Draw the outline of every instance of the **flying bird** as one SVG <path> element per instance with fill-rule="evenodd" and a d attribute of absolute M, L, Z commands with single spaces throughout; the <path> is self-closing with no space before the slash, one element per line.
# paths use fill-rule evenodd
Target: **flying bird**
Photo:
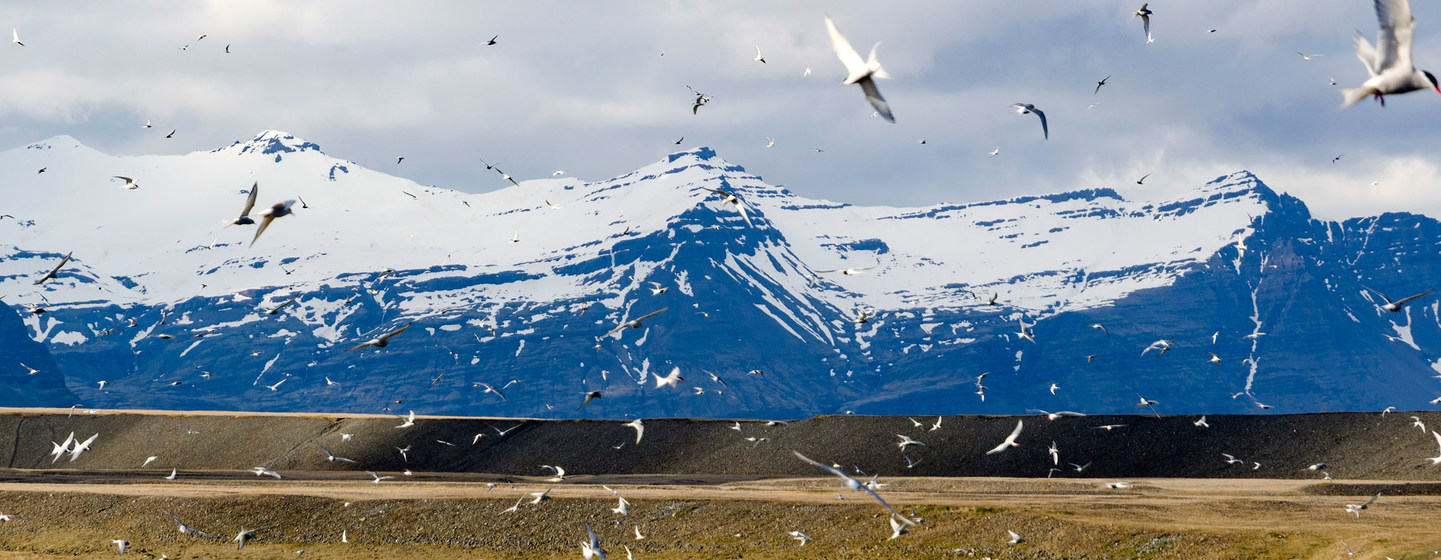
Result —
<path fill-rule="evenodd" d="M 1145 180 L 1150 176 L 1150 173 L 1147 173 L 1140 178 L 1136 182 L 1137 185 L 1143 185 Z"/>
<path fill-rule="evenodd" d="M 700 189 L 714 193 L 723 197 L 722 202 L 729 204 L 735 207 L 747 224 L 749 226 L 753 225 L 750 220 L 743 204 L 737 195 L 723 190 L 707 188 L 708 187 L 699 187 Z"/>
<path fill-rule="evenodd" d="M 667 307 L 661 309 L 642 316 L 635 319 L 623 322 L 618 326 L 603 335 L 599 338 L 603 338 L 622 331 L 626 328 L 639 328 L 643 325 L 643 321 L 653 317 L 667 310 Z"/>
<path fill-rule="evenodd" d="M 1381 297 L 1385 303 L 1381 308 L 1390 312 L 1399 312 L 1405 304 L 1411 301 L 1425 296 L 1431 294 L 1434 290 L 1429 289 L 1421 293 L 1403 298 L 1394 302 L 1379 291 L 1363 286 L 1369 291 Z"/>
<path fill-rule="evenodd" d="M 1102 86 L 1106 85 L 1107 81 L 1110 79 L 1111 75 L 1109 75 L 1104 78 L 1098 81 L 1096 84 L 1095 90 L 1093 91 L 1093 95 L 1098 94 L 1099 90 Z"/>
<path fill-rule="evenodd" d="M 498 34 L 497 34 L 485 43 L 485 46 L 492 46 L 497 44 Z"/>
<path fill-rule="evenodd" d="M 495 394 L 501 398 L 503 402 L 508 402 L 508 398 L 499 390 L 488 384 L 483 382 L 475 382 L 472 387 L 483 388 L 483 393 L 491 393 Z"/>
<path fill-rule="evenodd" d="M 989 455 L 1001 452 L 1011 447 L 1020 447 L 1016 441 L 1023 428 L 1023 420 L 1018 420 L 1017 425 L 1002 443 L 994 448 L 986 452 L 986 455 Z"/>
<path fill-rule="evenodd" d="M 259 237 L 269 226 L 274 219 L 293 214 L 292 206 L 295 200 L 288 200 L 275 204 L 261 214 L 261 221 L 256 233 L 250 245 L 252 247 Z"/>
<path fill-rule="evenodd" d="M 1436 77 L 1429 72 L 1415 68 L 1412 62 L 1412 46 L 1415 23 L 1408 0 L 1374 0 L 1374 7 L 1379 25 L 1377 44 L 1374 48 L 1359 32 L 1354 39 L 1356 54 L 1365 66 L 1370 77 L 1358 88 L 1345 88 L 1341 90 L 1344 98 L 1343 107 L 1351 106 L 1368 96 L 1374 96 L 1384 108 L 1384 95 L 1399 94 L 1429 88 L 1441 94 Z"/>
<path fill-rule="evenodd" d="M 18 36 L 18 28 L 12 28 L 12 42 L 18 45 L 23 47 L 25 46 Z M 123 546 L 121 552 L 123 555 Z"/>
<path fill-rule="evenodd" d="M 872 47 L 868 59 L 862 60 L 859 54 L 839 31 L 830 17 L 826 16 L 825 21 L 833 50 L 846 69 L 847 76 L 841 85 L 860 84 L 867 100 L 876 110 L 878 114 L 889 122 L 896 122 L 887 103 L 878 90 L 874 81 L 875 78 L 890 78 L 877 59 L 876 52 L 879 42 Z"/>
<path fill-rule="evenodd" d="M 1132 13 L 1132 20 L 1139 16 L 1143 21 L 1143 28 L 1147 38 L 1146 43 L 1149 44 L 1153 42 L 1153 39 L 1150 30 L 1150 17 L 1154 12 L 1148 9 L 1148 3 L 1143 3 L 1140 9 Z"/>
<path fill-rule="evenodd" d="M 1325 56 L 1322 54 L 1307 54 L 1297 51 L 1299 52 L 1295 53 L 1302 57 L 1303 61 L 1310 61 L 1312 57 L 1316 57 Z"/>
<path fill-rule="evenodd" d="M 587 523 L 585 525 L 588 535 L 588 541 L 582 542 L 582 555 L 585 560 L 589 560 L 594 557 L 598 558 L 601 560 L 606 560 L 606 552 L 601 547 L 599 539 Z"/>
<path fill-rule="evenodd" d="M 121 176 L 114 176 L 111 178 L 120 179 L 124 182 L 120 187 L 129 190 L 135 190 L 139 188 L 138 184 L 133 178 Z"/>
<path fill-rule="evenodd" d="M 411 427 L 415 425 L 415 415 L 412 409 L 407 417 L 403 417 L 403 423 L 395 427 L 398 429 L 402 429 Z"/>
<path fill-rule="evenodd" d="M 389 339 L 400 334 L 410 327 L 412 323 L 408 323 L 400 327 L 349 349 L 346 351 L 355 351 L 370 346 L 378 348 L 383 348 L 389 346 Z"/>
<path fill-rule="evenodd" d="M 1044 113 L 1033 105 L 1028 103 L 1016 103 L 1011 106 L 1016 109 L 1018 113 L 1022 115 L 1034 113 L 1040 120 L 1043 130 L 1043 137 L 1048 140 L 1048 124 L 1047 119 Z"/>
<path fill-rule="evenodd" d="M 1375 502 L 1381 494 L 1379 492 L 1372 496 L 1369 500 L 1362 504 L 1345 504 L 1345 510 L 1349 513 L 1353 513 L 1358 518 L 1361 510 L 1367 509 L 1369 505 Z"/>
<path fill-rule="evenodd" d="M 582 403 L 576 410 L 582 409 L 595 399 L 603 397 L 601 391 L 595 391 L 584 392 L 584 399 Z"/>
<path fill-rule="evenodd" d="M 229 225 L 252 225 L 256 223 L 249 215 L 255 205 L 258 191 L 258 182 L 255 182 L 247 195 L 247 199 L 243 209 L 239 217 L 231 221 Z"/>
<path fill-rule="evenodd" d="M 33 282 L 33 285 L 40 285 L 48 280 L 57 278 L 58 271 L 66 265 L 69 261 L 73 252 L 69 252 L 63 257 L 60 263 L 53 268 L 39 279 Z"/>
<path fill-rule="evenodd" d="M 756 53 L 753 59 L 754 61 L 758 61 L 762 63 L 766 63 L 766 61 L 762 55 L 761 51 L 758 45 L 755 45 L 755 51 Z"/>
<path fill-rule="evenodd" d="M 622 425 L 626 427 L 633 428 L 636 432 L 636 444 L 638 445 L 643 437 L 644 429 L 643 423 L 641 419 L 637 419 Z"/>
<path fill-rule="evenodd" d="M 657 388 L 669 386 L 670 387 L 676 387 L 684 379 L 680 374 L 680 368 L 675 366 L 667 376 L 662 377 L 658 373 L 652 372 Z"/>
<path fill-rule="evenodd" d="M 212 536 L 205 532 L 194 528 L 187 525 L 174 515 L 167 512 L 161 511 L 167 516 L 176 522 L 178 526 L 178 532 L 182 534 L 190 533 L 199 536 L 208 538 Z"/>
<path fill-rule="evenodd" d="M 357 463 L 354 460 L 335 455 L 334 453 L 323 445 L 317 444 L 327 456 L 327 461 L 332 462 L 338 461 L 348 463 Z"/>

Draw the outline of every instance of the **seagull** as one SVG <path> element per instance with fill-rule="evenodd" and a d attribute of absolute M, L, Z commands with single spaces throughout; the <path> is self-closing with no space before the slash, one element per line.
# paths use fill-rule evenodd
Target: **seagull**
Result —
<path fill-rule="evenodd" d="M 749 226 L 753 225 L 749 219 L 744 207 L 740 199 L 735 194 L 721 190 L 702 187 L 698 187 L 704 190 L 720 195 L 724 197 L 722 202 L 730 204 L 734 206 Z"/>
<path fill-rule="evenodd" d="M 39 279 L 33 282 L 33 285 L 40 285 L 48 280 L 57 278 L 58 271 L 66 265 L 69 261 L 73 252 L 69 252 L 63 257 L 60 263 L 53 268 Z"/>
<path fill-rule="evenodd" d="M 261 221 L 256 233 L 250 244 L 251 248 L 259 237 L 269 226 L 274 219 L 293 214 L 293 212 L 291 208 L 295 201 L 291 200 L 287 200 L 275 204 L 261 214 Z"/>
<path fill-rule="evenodd" d="M 327 460 L 331 462 L 338 461 L 349 463 L 356 463 L 356 461 L 344 457 L 338 456 L 334 454 L 329 449 L 322 445 L 317 444 L 323 451 L 327 455 Z"/>
<path fill-rule="evenodd" d="M 1110 79 L 1111 75 L 1109 75 L 1104 78 L 1098 81 L 1096 84 L 1095 90 L 1093 91 L 1093 95 L 1098 94 L 1099 90 L 1102 86 L 1106 85 L 1107 81 Z"/>
<path fill-rule="evenodd" d="M 373 346 L 377 348 L 383 348 L 389 345 L 389 339 L 403 332 L 410 327 L 412 323 L 408 323 L 400 327 L 349 349 L 346 351 L 355 351 L 369 346 Z"/>
<path fill-rule="evenodd" d="M 481 382 L 473 383 L 473 387 L 479 388 L 483 388 L 483 393 L 491 393 L 495 394 L 501 398 L 503 402 L 508 402 L 508 399 L 501 391 L 486 383 Z"/>
<path fill-rule="evenodd" d="M 120 179 L 124 182 L 120 187 L 129 190 L 134 190 L 139 189 L 139 185 L 133 178 L 122 176 L 114 176 L 111 178 Z"/>
<path fill-rule="evenodd" d="M 1004 451 L 1008 448 L 1013 447 L 1020 447 L 1016 441 L 1023 428 L 1023 421 L 1019 419 L 1016 426 L 1002 443 L 986 452 L 986 456 Z"/>
<path fill-rule="evenodd" d="M 895 120 L 887 103 L 877 89 L 874 78 L 890 78 L 876 58 L 877 42 L 871 50 L 868 59 L 863 60 L 837 28 L 830 17 L 826 16 L 825 21 L 833 50 L 846 69 L 848 75 L 841 85 L 859 84 L 868 100 L 880 116 L 894 124 Z"/>
<path fill-rule="evenodd" d="M 868 493 L 883 506 L 903 522 L 907 525 L 915 525 L 915 521 L 909 519 L 902 515 L 887 503 L 873 490 L 867 487 L 859 481 L 847 475 L 837 468 L 833 467 L 811 460 L 800 453 L 793 450 L 793 454 L 802 460 L 813 465 L 821 468 L 843 479 L 845 485 L 853 491 L 864 491 Z"/>
<path fill-rule="evenodd" d="M 585 397 L 582 403 L 576 410 L 581 410 L 593 400 L 602 397 L 601 391 L 590 391 L 584 393 Z"/>
<path fill-rule="evenodd" d="M 641 419 L 637 419 L 622 425 L 626 427 L 633 428 L 636 432 L 636 444 L 638 445 L 643 437 L 644 429 L 643 423 Z"/>
<path fill-rule="evenodd" d="M 603 338 L 615 333 L 620 332 L 627 327 L 632 328 L 640 328 L 645 320 L 660 314 L 668 309 L 667 307 L 661 309 L 632 320 L 623 322 L 618 326 L 602 335 Z"/>
<path fill-rule="evenodd" d="M 1390 312 L 1399 312 L 1405 304 L 1411 301 L 1425 296 L 1431 294 L 1434 290 L 1429 289 L 1424 292 L 1418 294 L 1403 298 L 1394 302 L 1380 292 L 1368 287 L 1362 286 L 1367 290 L 1381 297 L 1385 304 L 1379 307 Z"/>
<path fill-rule="evenodd" d="M 908 436 L 897 434 L 897 437 L 901 438 L 901 441 L 896 445 L 904 452 L 907 447 L 914 445 L 925 446 L 927 445 Z"/>
<path fill-rule="evenodd" d="M 755 50 L 756 54 L 753 60 L 758 61 L 762 63 L 766 63 L 766 61 L 763 57 L 760 49 L 758 45 L 755 45 Z"/>
<path fill-rule="evenodd" d="M 404 419 L 403 423 L 395 427 L 397 429 L 409 428 L 415 425 L 415 413 L 411 409 L 407 417 L 403 417 Z"/>
<path fill-rule="evenodd" d="M 1353 513 L 1358 518 L 1361 510 L 1367 509 L 1369 505 L 1377 500 L 1381 494 L 1379 492 L 1372 496 L 1369 500 L 1362 504 L 1346 504 L 1345 508 L 1348 513 Z"/>
<path fill-rule="evenodd" d="M 1146 43 L 1149 44 L 1153 42 L 1150 30 L 1150 16 L 1154 12 L 1148 9 L 1148 3 L 1144 3 L 1139 10 L 1133 12 L 1131 20 L 1134 20 L 1136 17 L 1140 17 L 1143 21 L 1143 27 L 1147 38 Z"/>
<path fill-rule="evenodd" d="M 1376 48 L 1358 33 L 1354 39 L 1356 54 L 1366 67 L 1370 77 L 1360 88 L 1343 88 L 1343 108 L 1352 105 L 1369 96 L 1374 96 L 1384 108 L 1384 95 L 1399 94 L 1429 88 L 1441 93 L 1436 77 L 1429 72 L 1417 69 L 1412 65 L 1412 43 L 1415 23 L 1408 0 L 1375 0 L 1374 5 L 1379 25 Z"/>
<path fill-rule="evenodd" d="M 1016 103 L 1011 106 L 1016 109 L 1019 114 L 1023 115 L 1033 113 L 1039 118 L 1043 129 L 1043 137 L 1048 140 L 1048 125 L 1046 117 L 1044 113 L 1033 105 L 1028 103 Z"/>
<path fill-rule="evenodd" d="M 1206 420 L 1206 416 L 1204 415 L 1197 420 L 1193 422 L 1194 426 L 1208 428 L 1210 427 Z"/>
<path fill-rule="evenodd" d="M 394 476 L 381 476 L 374 472 L 370 471 L 363 471 L 373 477 L 373 483 L 378 485 L 381 481 L 386 480 L 394 479 Z"/>
<path fill-rule="evenodd" d="M 25 46 L 18 36 L 18 28 L 12 28 L 12 42 L 18 45 L 23 47 Z M 123 545 L 121 552 L 123 555 Z"/>
<path fill-rule="evenodd" d="M 583 559 L 588 560 L 597 556 L 600 560 L 606 560 L 606 552 L 601 548 L 599 539 L 587 523 L 585 525 L 588 535 L 588 541 L 581 543 Z"/>

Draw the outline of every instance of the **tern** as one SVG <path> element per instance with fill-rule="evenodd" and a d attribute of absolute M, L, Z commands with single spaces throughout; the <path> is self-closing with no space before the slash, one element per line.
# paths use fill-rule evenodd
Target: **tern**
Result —
<path fill-rule="evenodd" d="M 812 541 L 813 539 L 804 533 L 798 530 L 797 530 L 786 533 L 799 542 L 799 546 L 803 546 L 807 543 Z"/>
<path fill-rule="evenodd" d="M 249 541 L 254 539 L 256 536 L 253 530 L 243 529 L 238 532 L 233 541 L 237 543 L 237 550 L 241 550 Z"/>
<path fill-rule="evenodd" d="M 1229 454 L 1225 453 L 1220 453 L 1225 459 L 1226 464 L 1244 464 L 1244 461 L 1237 458 Z"/>
<path fill-rule="evenodd" d="M 1172 348 L 1172 341 L 1163 339 L 1164 340 L 1157 340 L 1145 348 L 1141 354 L 1143 356 L 1151 350 L 1160 350 L 1159 355 L 1163 355 Z"/>
<path fill-rule="evenodd" d="M 633 526 L 635 536 L 634 540 L 642 540 L 646 538 L 640 531 L 638 526 Z"/>
<path fill-rule="evenodd" d="M 338 461 L 348 463 L 357 463 L 354 460 L 339 456 L 336 455 L 323 445 L 317 444 L 327 456 L 327 461 L 332 462 Z"/>
<path fill-rule="evenodd" d="M 1423 435 L 1427 432 L 1424 424 L 1421 419 L 1417 416 L 1412 416 L 1413 422 L 1413 426 L 1418 427 Z"/>
<path fill-rule="evenodd" d="M 1033 105 L 1028 103 L 1015 103 L 1011 106 L 1016 109 L 1018 113 L 1022 115 L 1034 113 L 1040 120 L 1043 130 L 1043 137 L 1048 140 L 1048 124 L 1047 119 L 1044 113 Z"/>
<path fill-rule="evenodd" d="M 40 278 L 34 281 L 32 285 L 40 285 L 49 280 L 56 279 L 59 271 L 62 268 L 70 261 L 73 252 L 69 252 L 62 258 L 61 262 Z"/>
<path fill-rule="evenodd" d="M 1053 421 L 1062 417 L 1083 417 L 1087 414 L 1070 411 L 1059 411 L 1054 413 L 1038 409 L 1027 409 L 1027 412 L 1038 413 L 1044 415 L 1048 420 Z"/>
<path fill-rule="evenodd" d="M 1434 465 L 1441 465 L 1441 454 L 1437 454 L 1439 456 L 1431 458 L 1426 458 Z M 1436 440 L 1437 440 L 1438 446 L 1441 446 L 1441 434 L 1439 434 L 1433 430 L 1432 433 Z"/>
<path fill-rule="evenodd" d="M 23 47 L 25 46 L 18 36 L 18 28 L 12 28 L 12 42 L 18 45 Z M 121 552 L 123 555 L 123 546 Z"/>
<path fill-rule="evenodd" d="M 1053 441 L 1048 449 L 1048 453 L 1053 460 L 1053 465 L 1059 465 L 1059 451 L 1055 441 Z"/>
<path fill-rule="evenodd" d="M 566 470 L 559 466 L 545 465 L 541 465 L 541 468 L 551 470 L 554 472 L 555 476 L 544 481 L 548 482 L 563 482 Z"/>
<path fill-rule="evenodd" d="M 1132 12 L 1132 20 L 1139 16 L 1143 21 L 1143 28 L 1147 38 L 1146 43 L 1149 44 L 1153 42 L 1153 39 L 1150 30 L 1150 17 L 1154 12 L 1148 9 L 1148 3 L 1143 3 L 1140 9 Z"/>
<path fill-rule="evenodd" d="M 140 467 L 140 468 L 144 468 L 158 459 L 158 456 L 151 456 L 147 457 Z"/>
<path fill-rule="evenodd" d="M 636 432 L 636 444 L 638 445 L 642 439 L 645 428 L 641 419 L 637 419 L 622 425 L 626 427 L 633 428 Z"/>
<path fill-rule="evenodd" d="M 1369 500 L 1362 504 L 1345 504 L 1345 510 L 1349 513 L 1353 513 L 1358 518 L 1361 510 L 1367 509 L 1369 505 L 1375 502 L 1381 494 L 1379 492 L 1372 496 Z"/>
<path fill-rule="evenodd" d="M 913 445 L 926 446 L 926 444 L 905 435 L 898 434 L 896 435 L 902 440 L 896 445 L 904 452 L 907 447 Z"/>
<path fill-rule="evenodd" d="M 169 517 L 177 523 L 179 533 L 183 534 L 190 533 L 203 537 L 209 538 L 211 535 L 203 531 L 196 529 L 185 524 L 175 516 L 167 512 L 162 511 L 165 515 Z"/>
<path fill-rule="evenodd" d="M 603 338 L 622 331 L 626 328 L 639 328 L 643 325 L 643 321 L 653 317 L 667 310 L 667 307 L 661 309 L 642 316 L 638 318 L 623 322 L 600 337 Z"/>
<path fill-rule="evenodd" d="M 581 543 L 583 559 L 588 560 L 597 556 L 600 560 L 606 560 L 606 552 L 601 547 L 599 539 L 587 523 L 585 525 L 588 536 L 588 540 Z"/>
<path fill-rule="evenodd" d="M 473 383 L 473 387 L 479 388 L 483 388 L 483 393 L 491 393 L 495 394 L 502 399 L 502 401 L 508 403 L 508 399 L 501 391 L 486 383 L 481 382 Z"/>
<path fill-rule="evenodd" d="M 1018 534 L 1013 531 L 1007 530 L 1007 532 L 1010 538 L 1007 542 L 1007 544 L 1018 544 L 1024 542 L 1024 540 Z"/>
<path fill-rule="evenodd" d="M 412 409 L 407 416 L 408 417 L 404 417 L 403 423 L 395 427 L 397 429 L 409 428 L 415 425 L 415 415 Z"/>
<path fill-rule="evenodd" d="M 749 226 L 753 225 L 750 220 L 741 201 L 735 194 L 722 190 L 703 187 L 698 187 L 704 190 L 717 194 L 723 197 L 723 202 L 734 206 Z"/>
<path fill-rule="evenodd" d="M 602 392 L 598 390 L 596 391 L 589 391 L 584 393 L 585 397 L 582 403 L 576 410 L 580 410 L 582 409 L 595 399 L 602 398 Z"/>
<path fill-rule="evenodd" d="M 346 351 L 353 351 L 372 346 L 378 348 L 383 348 L 388 346 L 390 338 L 400 334 L 410 327 L 412 323 L 408 323 L 400 327 L 349 349 Z"/>
<path fill-rule="evenodd" d="M 247 200 L 239 217 L 231 221 L 228 225 L 252 225 L 256 223 L 249 215 L 255 205 L 258 191 L 258 181 L 254 183 L 247 196 Z"/>
<path fill-rule="evenodd" d="M 898 522 L 894 516 L 888 518 L 888 520 L 893 532 L 888 540 L 898 538 L 900 535 L 908 533 L 904 524 Z"/>
<path fill-rule="evenodd" d="M 889 122 L 896 122 L 887 103 L 878 90 L 874 81 L 875 78 L 890 78 L 877 59 L 876 52 L 879 42 L 872 47 L 868 59 L 862 60 L 859 54 L 839 31 L 830 17 L 826 16 L 825 21 L 833 50 L 846 69 L 848 75 L 841 85 L 860 84 L 868 102 L 876 109 L 878 114 Z"/>
<path fill-rule="evenodd" d="M 656 388 L 667 387 L 676 387 L 684 379 L 680 374 L 680 367 L 674 367 L 669 374 L 663 377 L 653 371 L 652 374 L 655 378 Z"/>
<path fill-rule="evenodd" d="M 373 477 L 373 483 L 378 485 L 381 481 L 394 479 L 394 476 L 381 476 L 374 472 L 370 471 L 363 471 Z"/>
<path fill-rule="evenodd" d="M 766 63 L 766 61 L 762 55 L 761 51 L 758 45 L 755 45 L 755 51 L 756 53 L 753 59 L 754 61 L 758 61 L 762 63 Z"/>
<path fill-rule="evenodd" d="M 52 441 L 53 449 L 51 453 L 52 457 L 52 464 L 56 462 L 62 456 L 69 451 L 71 445 L 76 442 L 74 435 L 72 431 L 63 444 L 56 444 Z"/>
<path fill-rule="evenodd" d="M 1002 443 L 988 451 L 984 454 L 989 455 L 1001 452 L 1011 447 L 1020 447 L 1016 440 L 1022 431 L 1023 427 L 1023 421 L 1019 419 L 1016 426 Z"/>
<path fill-rule="evenodd" d="M 1051 383 L 1049 388 L 1050 394 L 1055 395 L 1057 390 L 1060 388 L 1058 384 L 1053 382 L 1054 383 Z"/>
<path fill-rule="evenodd" d="M 123 555 L 127 549 L 130 543 L 128 541 L 121 539 L 117 539 L 110 541 L 114 544 L 118 546 L 118 554 Z"/>
<path fill-rule="evenodd" d="M 1436 77 L 1429 72 L 1415 68 L 1412 63 L 1412 46 L 1415 23 L 1408 0 L 1374 0 L 1374 7 L 1379 25 L 1376 47 L 1358 33 L 1354 39 L 1356 55 L 1365 65 L 1370 77 L 1358 88 L 1345 88 L 1341 90 L 1344 97 L 1343 107 L 1351 106 L 1368 96 L 1374 96 L 1384 108 L 1384 95 L 1399 94 L 1429 88 L 1441 94 Z"/>
<path fill-rule="evenodd" d="M 259 466 L 252 469 L 254 473 L 257 477 L 262 476 L 270 476 L 276 479 L 282 479 L 282 476 L 278 473 L 268 468 L 261 466 Z"/>
<path fill-rule="evenodd" d="M 529 502 L 533 505 L 539 504 L 541 502 L 549 499 L 548 492 L 552 489 L 547 489 L 540 492 L 532 492 L 526 495 L 535 497 Z"/>
<path fill-rule="evenodd" d="M 167 480 L 173 481 L 177 479 L 178 475 L 178 469 L 173 468 L 171 473 L 163 478 Z"/>
<path fill-rule="evenodd" d="M 1096 84 L 1095 90 L 1093 91 L 1093 95 L 1098 94 L 1100 88 L 1106 85 L 1107 81 L 1110 79 L 1111 75 L 1109 75 L 1104 78 L 1098 81 Z"/>
<path fill-rule="evenodd" d="M 124 182 L 120 187 L 129 190 L 136 190 L 140 188 L 137 182 L 133 178 L 121 176 L 114 176 L 111 178 L 120 179 Z"/>
<path fill-rule="evenodd" d="M 522 495 L 517 501 L 514 505 L 499 512 L 498 514 L 513 513 L 517 512 L 519 507 L 523 503 L 525 495 Z"/>
<path fill-rule="evenodd" d="M 1390 312 L 1399 312 L 1405 304 L 1411 301 L 1431 294 L 1434 290 L 1429 289 L 1421 293 L 1403 298 L 1394 302 L 1379 291 L 1363 286 L 1367 290 L 1382 298 L 1385 304 L 1380 306 L 1383 309 Z"/>
<path fill-rule="evenodd" d="M 293 214 L 292 206 L 295 200 L 287 200 L 273 205 L 261 214 L 261 221 L 256 233 L 250 244 L 251 248 L 259 237 L 269 226 L 274 219 Z"/>
<path fill-rule="evenodd" d="M 793 454 L 803 461 L 825 470 L 843 479 L 845 485 L 852 491 L 864 491 L 871 495 L 873 498 L 894 515 L 907 525 L 916 525 L 916 522 L 902 515 L 881 498 L 875 491 L 867 487 L 859 481 L 846 474 L 837 468 L 820 463 L 810 459 L 798 452 L 793 450 Z"/>
<path fill-rule="evenodd" d="M 494 36 L 483 45 L 487 46 L 492 46 L 497 44 L 498 34 Z"/>
<path fill-rule="evenodd" d="M 1206 416 L 1204 415 L 1194 422 L 1193 423 L 1194 426 L 1208 428 L 1210 427 L 1206 420 Z"/>
<path fill-rule="evenodd" d="M 90 450 L 90 445 L 94 443 L 98 437 L 98 433 L 93 435 L 89 438 L 82 442 L 77 440 L 70 452 L 71 454 L 69 461 L 73 462 L 85 451 Z"/>

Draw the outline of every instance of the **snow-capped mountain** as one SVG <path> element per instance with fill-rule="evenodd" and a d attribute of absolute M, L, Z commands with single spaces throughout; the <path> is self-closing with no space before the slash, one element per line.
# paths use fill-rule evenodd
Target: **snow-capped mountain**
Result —
<path fill-rule="evenodd" d="M 1144 394 L 1162 413 L 1300 411 L 1426 406 L 1441 386 L 1428 377 L 1441 369 L 1441 329 L 1436 298 L 1422 298 L 1398 314 L 1380 310 L 1365 285 L 1398 297 L 1425 290 L 1437 275 L 1437 221 L 1404 213 L 1332 224 L 1311 219 L 1300 201 L 1275 193 L 1245 171 L 1218 178 L 1173 201 L 1128 201 L 1109 189 L 924 208 L 861 207 L 795 196 L 698 147 L 611 180 L 544 179 L 480 195 L 423 186 L 327 156 L 314 143 L 269 130 L 226 148 L 177 156 L 112 157 L 63 136 L 1 153 L 0 242 L 0 295 L 23 320 L 29 341 L 43 343 L 70 392 L 87 406 L 269 410 L 405 411 L 526 416 L 796 416 L 823 413 L 1017 413 L 1029 408 L 1129 412 Z M 258 190 L 253 219 L 272 204 L 294 199 L 294 215 L 277 218 L 251 246 L 257 226 L 226 225 L 239 215 L 253 184 Z M 350 348 L 409 323 L 386 347 Z M 654 382 L 675 366 L 686 379 L 676 388 Z M 0 362 L 0 380 L 29 374 Z M 34 284 L 69 253 L 55 280 Z M 616 327 L 661 309 L 638 328 Z M 738 194 L 739 207 L 706 188 Z M 585 391 L 603 396 L 579 411 Z"/>

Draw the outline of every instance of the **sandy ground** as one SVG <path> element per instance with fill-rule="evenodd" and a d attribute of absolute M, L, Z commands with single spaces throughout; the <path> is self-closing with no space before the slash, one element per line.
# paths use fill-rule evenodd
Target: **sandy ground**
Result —
<path fill-rule="evenodd" d="M 105 473 L 73 473 L 63 482 L 38 473 L 32 481 L 0 483 L 0 512 L 26 517 L 0 524 L 0 558 L 106 558 L 117 554 L 111 539 L 130 540 L 132 555 L 149 558 L 294 558 L 301 549 L 305 558 L 577 558 L 589 522 L 613 558 L 650 558 L 1339 558 L 1347 553 L 1343 541 L 1362 558 L 1430 557 L 1441 545 L 1441 530 L 1432 519 L 1441 506 L 1437 484 L 1378 481 L 1343 481 L 1155 479 L 1135 480 L 1129 489 L 1109 489 L 1094 481 L 993 478 L 883 478 L 882 497 L 922 521 L 908 533 L 893 540 L 882 507 L 862 493 L 850 493 L 834 477 L 731 480 L 662 476 L 608 476 L 549 483 L 533 477 L 510 484 L 403 477 L 378 483 L 337 479 L 331 473 L 261 480 L 243 472 L 203 472 L 170 481 Z M 179 534 L 167 511 L 194 527 L 217 534 L 213 539 Z M 242 528 L 257 529 L 257 538 L 239 552 L 230 540 Z M 1378 490 L 1383 496 L 1356 517 L 1344 511 L 1345 503 L 1361 503 Z M 613 513 L 617 500 L 602 483 L 630 500 L 629 515 Z M 527 493 L 548 490 L 550 499 L 532 506 Z M 802 547 L 787 532 L 800 530 L 815 539 Z M 1017 531 L 1025 542 L 1009 545 L 1007 530 Z M 500 513 L 523 497 L 527 499 L 515 513 Z M 633 538 L 637 526 L 647 539 Z"/>

